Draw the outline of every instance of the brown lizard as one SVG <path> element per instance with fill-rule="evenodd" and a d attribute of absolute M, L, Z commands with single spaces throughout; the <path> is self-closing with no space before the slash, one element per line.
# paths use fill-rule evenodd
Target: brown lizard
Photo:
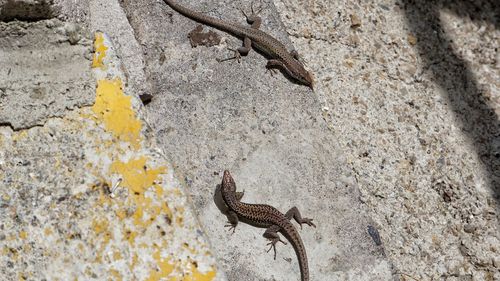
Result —
<path fill-rule="evenodd" d="M 298 54 L 295 50 L 290 52 L 287 49 L 281 42 L 268 34 L 258 29 L 261 23 L 261 18 L 255 15 L 252 7 L 252 15 L 248 16 L 243 12 L 248 22 L 252 25 L 249 27 L 227 21 L 222 20 L 205 15 L 182 6 L 171 0 L 164 0 L 169 6 L 178 12 L 191 19 L 227 32 L 243 39 L 244 45 L 238 48 L 235 58 L 239 59 L 240 55 L 247 55 L 252 46 L 264 53 L 269 59 L 266 66 L 269 69 L 278 67 L 284 70 L 290 77 L 307 86 L 313 89 L 313 76 L 305 69 L 303 64 L 299 60 Z"/>
<path fill-rule="evenodd" d="M 290 221 L 293 218 L 300 224 L 301 228 L 303 223 L 316 227 L 310 218 L 302 218 L 299 210 L 295 207 L 291 208 L 286 214 L 283 214 L 275 208 L 269 205 L 259 204 L 249 204 L 240 202 L 244 192 L 237 192 L 235 182 L 228 170 L 225 170 L 223 176 L 221 187 L 222 198 L 228 207 L 228 216 L 229 224 L 227 226 L 234 231 L 240 219 L 241 220 L 258 227 L 263 227 L 267 228 L 263 236 L 271 241 L 267 244 L 270 245 L 268 252 L 272 249 L 274 250 L 274 259 L 276 259 L 276 250 L 275 246 L 277 242 L 287 243 L 280 239 L 278 232 L 285 236 L 292 245 L 297 255 L 300 268 L 301 276 L 301 281 L 309 281 L 309 275 L 308 262 L 305 248 L 301 238 L 297 230 Z"/>

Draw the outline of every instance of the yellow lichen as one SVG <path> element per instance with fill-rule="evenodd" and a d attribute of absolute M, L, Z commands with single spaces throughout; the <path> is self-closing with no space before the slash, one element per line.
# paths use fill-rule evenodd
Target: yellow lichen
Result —
<path fill-rule="evenodd" d="M 44 230 L 44 234 L 47 236 L 51 235 L 53 232 L 49 227 L 46 227 Z"/>
<path fill-rule="evenodd" d="M 96 235 L 98 235 L 107 231 L 108 229 L 109 224 L 107 220 L 105 219 L 99 221 L 95 220 L 92 223 L 92 228 L 94 231 Z"/>
<path fill-rule="evenodd" d="M 169 235 L 175 234 L 175 228 L 184 226 L 184 207 L 180 204 L 167 204 L 164 199 L 168 189 L 168 197 L 175 196 L 183 198 L 185 194 L 178 188 L 166 189 L 163 182 L 166 166 L 152 167 L 149 156 L 144 154 L 142 128 L 142 121 L 137 117 L 132 98 L 124 94 L 122 82 L 119 78 L 97 80 L 96 102 L 92 107 L 92 114 L 88 111 L 79 115 L 87 120 L 90 125 L 103 127 L 107 133 L 104 138 L 97 138 L 92 134 L 85 136 L 96 139 L 94 149 L 100 160 L 87 165 L 88 170 L 102 182 L 91 188 L 99 194 L 93 205 L 102 211 L 107 210 L 105 214 L 94 218 L 91 225 L 94 237 L 88 247 L 96 248 L 95 262 L 100 263 L 121 260 L 125 260 L 134 277 L 134 268 L 146 266 L 151 269 L 146 280 L 195 281 L 209 281 L 214 279 L 216 271 L 211 268 L 205 273 L 200 273 L 195 262 L 167 255 L 164 251 L 169 243 L 177 240 Z M 115 66 L 107 64 L 106 56 L 112 56 L 112 50 L 108 53 L 107 38 L 101 33 L 96 33 L 94 45 L 95 49 L 92 66 L 97 74 L 103 74 L 103 70 Z M 196 256 L 198 242 L 186 238 L 186 248 L 173 247 L 183 254 Z M 108 268 L 107 276 L 102 280 L 122 280 L 126 271 Z M 116 176 L 122 180 L 112 197 L 108 192 L 115 182 Z M 130 245 L 130 251 L 120 252 L 123 243 Z M 159 239 L 146 239 L 150 234 L 161 235 Z M 108 73 L 97 77 L 111 77 Z M 174 224 L 173 228 L 167 226 L 165 229 L 165 224 Z M 118 238 L 122 241 L 111 241 Z M 86 250 L 79 246 L 80 251 Z M 152 227 L 153 222 L 156 226 Z"/>
<path fill-rule="evenodd" d="M 155 259 L 158 268 L 152 270 L 151 269 L 149 277 L 145 280 L 150 281 L 157 281 L 163 278 L 167 278 L 169 274 L 171 274 L 175 267 L 167 258 L 161 258 L 160 251 L 158 248 L 153 254 L 153 258 Z"/>
<path fill-rule="evenodd" d="M 94 47 L 94 53 L 92 65 L 92 68 L 96 68 L 98 67 L 102 69 L 106 68 L 105 67 L 103 63 L 103 59 L 105 58 L 107 49 L 109 48 L 104 44 L 104 36 L 102 33 L 98 32 L 95 34 Z"/>
<path fill-rule="evenodd" d="M 136 238 L 138 234 L 137 232 L 128 230 L 127 232 L 126 230 L 126 234 L 125 238 L 129 243 L 132 246 L 134 246 L 135 242 L 135 238 Z"/>
<path fill-rule="evenodd" d="M 120 251 L 116 250 L 115 250 L 113 254 L 113 258 L 115 261 L 123 259 L 122 258 L 122 256 Z"/>
<path fill-rule="evenodd" d="M 109 222 L 105 219 L 99 220 L 99 221 L 94 219 L 92 223 L 92 228 L 94 232 L 97 237 L 102 236 L 103 242 L 102 241 L 101 246 L 98 250 L 98 254 L 96 257 L 96 262 L 101 262 L 102 254 L 106 246 L 113 237 L 112 233 L 109 229 Z"/>
<path fill-rule="evenodd" d="M 122 220 L 126 218 L 127 216 L 127 211 L 124 209 L 120 209 L 116 211 L 115 212 L 115 213 L 119 220 Z"/>
<path fill-rule="evenodd" d="M 131 97 L 127 96 L 123 93 L 121 80 L 117 78 L 113 80 L 99 80 L 96 91 L 96 101 L 92 108 L 97 117 L 104 125 L 106 130 L 112 133 L 114 137 L 122 141 L 128 142 L 133 148 L 138 149 L 140 144 L 141 138 L 140 134 L 142 127 L 141 121 L 136 118 L 131 102 Z"/>
<path fill-rule="evenodd" d="M 138 261 L 138 257 L 137 253 L 134 253 L 132 257 L 132 262 L 131 260 L 130 267 L 131 269 L 135 268 L 136 264 L 137 266 Z"/>
<path fill-rule="evenodd" d="M 132 199 L 136 209 L 132 216 L 135 225 L 140 226 L 144 228 L 150 225 L 160 213 L 160 207 L 153 204 L 153 200 L 150 198 L 145 196 L 146 191 L 150 188 L 156 186 L 160 174 L 164 174 L 166 171 L 166 167 L 161 167 L 153 169 L 147 166 L 147 159 L 145 156 L 125 162 L 118 161 L 113 162 L 110 168 L 111 173 L 122 175 L 122 185 L 128 187 Z"/>
<path fill-rule="evenodd" d="M 191 275 L 187 275 L 184 279 L 184 281 L 210 281 L 214 279 L 216 274 L 216 271 L 212 269 L 211 269 L 206 273 L 201 273 L 196 266 L 194 266 L 193 264 L 192 269 L 193 267 Z"/>
<path fill-rule="evenodd" d="M 24 130 L 18 133 L 13 134 L 12 137 L 13 142 L 18 141 L 22 140 L 28 136 L 28 134 L 27 130 Z"/>
<path fill-rule="evenodd" d="M 114 279 L 109 279 L 111 280 L 122 281 L 123 279 L 123 278 L 119 271 L 114 269 L 110 269 L 109 271 L 112 277 L 113 275 Z"/>

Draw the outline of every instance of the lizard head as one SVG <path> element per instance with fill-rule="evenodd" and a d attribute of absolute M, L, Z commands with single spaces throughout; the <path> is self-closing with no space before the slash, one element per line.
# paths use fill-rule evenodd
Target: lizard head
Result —
<path fill-rule="evenodd" d="M 304 71 L 304 73 L 301 73 L 299 81 L 310 88 L 312 90 L 314 90 L 314 81 L 313 77 L 310 72 L 309 72 L 302 67 L 302 68 Z"/>
<path fill-rule="evenodd" d="M 233 191 L 236 191 L 236 186 L 235 182 L 230 173 L 228 170 L 225 170 L 223 175 L 222 184 L 222 189 Z"/>
<path fill-rule="evenodd" d="M 287 71 L 290 76 L 295 79 L 302 84 L 303 84 L 309 87 L 313 90 L 314 83 L 314 79 L 311 73 L 306 70 L 303 65 L 300 61 L 294 58 L 291 63 L 287 66 Z"/>

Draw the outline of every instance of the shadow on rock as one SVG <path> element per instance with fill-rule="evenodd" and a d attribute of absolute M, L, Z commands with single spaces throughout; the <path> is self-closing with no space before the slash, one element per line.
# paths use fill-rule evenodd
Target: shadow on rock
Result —
<path fill-rule="evenodd" d="M 500 6 L 498 2 L 485 0 L 473 1 L 462 0 L 458 1 L 422 1 L 402 0 L 404 10 L 410 30 L 418 39 L 417 47 L 424 64 L 424 69 L 428 69 L 436 82 L 444 91 L 451 107 L 461 128 L 474 144 L 477 153 L 488 174 L 487 184 L 490 186 L 497 201 L 500 205 L 500 126 L 499 117 L 495 112 L 488 97 L 481 90 L 466 62 L 453 49 L 449 35 L 444 32 L 440 17 L 440 11 L 444 9 L 451 11 L 460 17 L 468 17 L 474 21 L 488 22 L 499 29 Z"/>

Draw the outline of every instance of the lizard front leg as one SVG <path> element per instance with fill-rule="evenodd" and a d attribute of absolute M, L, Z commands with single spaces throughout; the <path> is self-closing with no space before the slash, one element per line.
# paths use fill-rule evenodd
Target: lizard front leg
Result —
<path fill-rule="evenodd" d="M 241 192 L 235 192 L 235 196 L 238 201 L 242 201 L 241 200 L 244 195 L 245 191 L 244 190 Z"/>
<path fill-rule="evenodd" d="M 300 58 L 299 54 L 296 50 L 292 50 L 291 52 L 290 50 L 290 55 L 294 57 L 296 60 L 299 60 Z"/>
<path fill-rule="evenodd" d="M 228 209 L 227 213 L 228 223 L 223 227 L 229 227 L 229 231 L 233 230 L 232 231 L 232 234 L 234 234 L 236 227 L 239 221 L 238 217 L 236 212 L 233 211 Z M 239 203 L 244 195 L 245 191 L 239 192 L 234 191 L 236 199 Z"/>
<path fill-rule="evenodd" d="M 235 53 L 236 54 L 232 57 L 221 60 L 221 62 L 224 61 L 235 59 L 239 62 L 241 61 L 241 57 L 244 56 L 248 55 L 248 54 L 251 49 L 251 47 L 252 43 L 250 38 L 246 37 L 244 37 L 243 42 L 243 46 L 240 47 L 235 50 L 233 49 L 229 49 Z M 261 10 L 261 9 L 256 13 L 254 12 L 253 3 L 252 4 L 251 9 L 252 13 L 251 15 L 247 15 L 241 8 L 240 10 L 243 14 L 245 16 L 246 20 L 250 25 L 251 23 L 251 28 L 258 29 L 259 29 L 262 21 L 260 17 L 257 15 Z"/>
<path fill-rule="evenodd" d="M 298 62 L 303 66 L 304 66 L 304 63 L 298 52 L 296 50 L 292 50 L 291 52 L 290 50 L 290 55 Z"/>
<path fill-rule="evenodd" d="M 292 77 L 296 77 L 295 76 L 286 66 L 282 60 L 276 59 L 271 59 L 267 61 L 266 67 L 271 73 L 274 71 L 276 71 L 276 68 L 280 68 L 284 70 L 286 73 Z"/>
<path fill-rule="evenodd" d="M 241 8 L 240 10 L 243 14 L 245 16 L 246 20 L 250 25 L 251 23 L 251 28 L 258 29 L 259 29 L 262 21 L 260 17 L 257 15 L 260 11 L 260 10 L 256 13 L 254 12 L 253 3 L 252 3 L 251 7 L 252 15 L 247 15 Z M 246 36 L 243 40 L 243 46 L 240 47 L 236 50 L 234 58 L 238 60 L 239 63 L 241 59 L 241 56 L 245 56 L 248 55 L 248 54 L 251 49 L 251 39 L 247 37 Z"/>
<path fill-rule="evenodd" d="M 231 210 L 228 210 L 227 214 L 228 222 L 224 227 L 229 227 L 229 231 L 233 230 L 231 234 L 234 234 L 236 227 L 239 221 L 237 214 L 237 213 Z M 241 196 L 243 196 L 242 194 Z"/>
<path fill-rule="evenodd" d="M 301 81 L 302 78 L 288 68 L 284 61 L 280 59 L 271 59 L 267 61 L 266 67 L 268 70 L 272 70 L 276 68 L 280 68 L 284 70 L 290 77 L 295 79 Z"/>
<path fill-rule="evenodd" d="M 266 245 L 269 245 L 271 247 L 266 251 L 269 252 L 272 248 L 274 251 L 274 258 L 276 261 L 276 244 L 277 242 L 281 242 L 286 245 L 287 244 L 285 241 L 281 240 L 279 235 L 278 232 L 280 228 L 276 225 L 271 225 L 273 226 L 268 227 L 263 235 L 266 238 L 271 241 Z"/>
<path fill-rule="evenodd" d="M 285 217 L 290 220 L 293 218 L 294 218 L 296 222 L 300 224 L 301 230 L 302 228 L 302 224 L 307 224 L 310 226 L 316 227 L 316 225 L 311 221 L 314 219 L 306 218 L 302 218 L 300 213 L 298 209 L 295 206 L 290 209 L 290 210 L 286 212 Z"/>

